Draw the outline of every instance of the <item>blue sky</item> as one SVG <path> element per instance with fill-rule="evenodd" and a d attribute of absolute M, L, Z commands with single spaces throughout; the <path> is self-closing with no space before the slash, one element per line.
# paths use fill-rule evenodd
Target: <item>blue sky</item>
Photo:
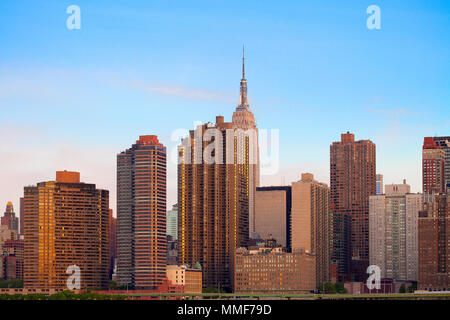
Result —
<path fill-rule="evenodd" d="M 262 184 L 288 183 L 299 178 L 302 171 L 313 172 L 320 181 L 329 183 L 329 145 L 348 130 L 355 133 L 357 139 L 370 139 L 377 144 L 377 172 L 384 174 L 386 183 L 399 183 L 406 177 L 415 193 L 421 191 L 421 147 L 424 136 L 450 135 L 450 3 L 446 1 L 119 1 L 52 0 L 45 1 L 2 0 L 0 4 L 0 209 L 11 199 L 16 205 L 24 185 L 54 178 L 54 171 L 64 169 L 81 171 L 82 179 L 111 191 L 111 207 L 115 208 L 115 154 L 128 147 L 142 134 L 157 134 L 170 151 L 177 143 L 170 138 L 173 131 L 179 128 L 192 129 L 194 121 L 213 121 L 220 113 L 229 121 L 238 101 L 242 46 L 246 47 L 246 68 L 250 103 L 260 129 L 280 129 L 280 172 L 276 175 L 262 177 Z M 381 30 L 368 30 L 366 8 L 373 3 L 381 8 Z M 81 30 L 68 30 L 66 7 L 74 4 L 81 8 Z M 176 168 L 172 163 L 169 167 L 168 204 L 176 202 Z"/>

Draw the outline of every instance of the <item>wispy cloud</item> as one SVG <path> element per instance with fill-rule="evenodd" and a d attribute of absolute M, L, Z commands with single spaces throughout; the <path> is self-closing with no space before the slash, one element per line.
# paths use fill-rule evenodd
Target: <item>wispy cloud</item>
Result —
<path fill-rule="evenodd" d="M 62 90 L 67 90 L 76 86 L 84 86 L 90 87 L 92 83 L 100 85 L 104 85 L 126 89 L 138 90 L 150 94 L 154 94 L 198 101 L 206 101 L 232 103 L 237 102 L 237 96 L 235 92 L 226 92 L 218 90 L 211 90 L 200 88 L 187 87 L 174 83 L 164 83 L 160 81 L 148 81 L 144 79 L 133 79 L 123 74 L 95 71 L 76 70 L 48 68 L 34 68 L 29 70 L 6 68 L 0 68 L 1 73 L 0 78 L 0 97 L 42 96 L 48 98 L 53 98 L 58 95 L 63 96 Z"/>
<path fill-rule="evenodd" d="M 230 93 L 219 91 L 214 91 L 197 88 L 191 88 L 185 87 L 175 84 L 164 84 L 148 83 L 144 81 L 138 80 L 132 80 L 128 81 L 124 80 L 116 80 L 115 82 L 119 85 L 140 90 L 147 93 L 154 94 L 158 94 L 168 96 L 172 96 L 180 98 L 193 100 L 216 101 L 231 103 L 236 102 L 236 96 L 234 93 Z"/>
<path fill-rule="evenodd" d="M 415 115 L 416 113 L 414 112 L 401 107 L 393 108 L 379 108 L 369 107 L 365 107 L 366 110 L 370 112 L 387 116 L 394 116 L 411 115 Z"/>

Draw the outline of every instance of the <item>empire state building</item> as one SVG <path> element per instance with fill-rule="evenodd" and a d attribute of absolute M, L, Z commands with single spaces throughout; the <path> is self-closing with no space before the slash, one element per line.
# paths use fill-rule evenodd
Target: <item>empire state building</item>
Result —
<path fill-rule="evenodd" d="M 239 105 L 233 115 L 232 122 L 225 122 L 223 116 L 217 116 L 216 121 L 197 126 L 195 130 L 190 130 L 189 135 L 182 140 L 178 148 L 179 153 L 178 172 L 178 263 L 192 265 L 200 264 L 202 268 L 203 287 L 227 288 L 231 289 L 234 285 L 234 253 L 237 248 L 247 246 L 249 238 L 254 232 L 255 191 L 259 181 L 259 163 L 256 125 L 254 116 L 250 109 L 247 98 L 247 86 L 245 76 L 245 66 L 243 65 Z"/>
<path fill-rule="evenodd" d="M 245 52 L 243 48 L 242 77 L 240 84 L 240 94 L 239 103 L 232 117 L 232 121 L 233 129 L 237 130 L 242 129 L 250 144 L 249 151 L 249 181 L 248 185 L 249 199 L 249 237 L 253 239 L 255 231 L 255 199 L 256 187 L 259 187 L 260 179 L 259 173 L 260 173 L 259 151 L 258 136 L 258 132 L 254 115 L 251 110 L 248 102 L 247 89 L 247 81 L 245 77 Z"/>

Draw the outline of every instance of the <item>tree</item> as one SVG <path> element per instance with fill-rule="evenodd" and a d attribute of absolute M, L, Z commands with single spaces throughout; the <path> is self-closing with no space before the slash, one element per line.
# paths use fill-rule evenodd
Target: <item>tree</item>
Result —
<path fill-rule="evenodd" d="M 343 294 L 347 292 L 347 290 L 344 286 L 344 283 L 342 282 L 337 282 L 335 285 L 336 292 L 340 294 Z"/>
<path fill-rule="evenodd" d="M 408 293 L 413 293 L 416 289 L 417 291 L 417 282 L 413 282 L 409 287 L 408 285 Z"/>
<path fill-rule="evenodd" d="M 332 283 L 326 282 L 328 283 L 324 283 L 318 287 L 318 290 L 325 294 L 334 294 L 338 293 L 339 294 L 343 294 L 347 292 L 347 289 L 345 289 L 344 284 L 343 282 L 333 283 Z"/>

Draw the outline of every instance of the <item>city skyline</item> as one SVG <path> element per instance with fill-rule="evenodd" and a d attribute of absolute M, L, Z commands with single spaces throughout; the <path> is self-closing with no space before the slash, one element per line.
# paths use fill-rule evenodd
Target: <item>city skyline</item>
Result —
<path fill-rule="evenodd" d="M 367 16 L 364 5 L 334 4 L 330 2 L 320 4 L 239 4 L 235 2 L 220 5 L 203 3 L 203 9 L 194 23 L 181 13 L 193 11 L 181 4 L 175 9 L 161 3 L 128 5 L 127 10 L 120 3 L 111 7 L 104 0 L 92 5 L 86 1 L 78 1 L 82 14 L 81 30 L 68 30 L 65 25 L 67 3 L 49 2 L 44 6 L 29 4 L 25 11 L 16 3 L 0 3 L 0 40 L 9 44 L 0 54 L 0 135 L 3 141 L 0 147 L 0 208 L 11 200 L 18 211 L 23 186 L 46 180 L 54 171 L 66 169 L 83 172 L 84 179 L 112 192 L 110 202 L 116 216 L 115 157 L 138 135 L 157 134 L 170 151 L 180 142 L 170 140 L 171 133 L 178 128 L 191 129 L 194 121 L 206 122 L 221 113 L 228 122 L 238 102 L 242 43 L 246 44 L 246 64 L 250 104 L 261 129 L 280 129 L 280 172 L 274 176 L 261 176 L 261 186 L 287 184 L 298 179 L 299 172 L 311 172 L 320 180 L 329 184 L 328 145 L 346 131 L 354 133 L 361 139 L 371 139 L 377 146 L 377 173 L 383 174 L 385 184 L 397 183 L 406 177 L 414 192 L 421 192 L 421 145 L 425 136 L 447 136 L 450 114 L 445 104 L 449 97 L 446 87 L 449 65 L 448 44 L 437 35 L 447 30 L 444 1 L 427 4 L 423 1 L 390 3 L 379 0 L 383 20 L 381 30 L 367 30 L 365 23 Z M 168 208 L 176 202 L 176 165 L 168 162 Z M 204 26 L 213 21 L 220 22 L 210 30 Z M 20 11 L 21 19 L 12 19 Z"/>

